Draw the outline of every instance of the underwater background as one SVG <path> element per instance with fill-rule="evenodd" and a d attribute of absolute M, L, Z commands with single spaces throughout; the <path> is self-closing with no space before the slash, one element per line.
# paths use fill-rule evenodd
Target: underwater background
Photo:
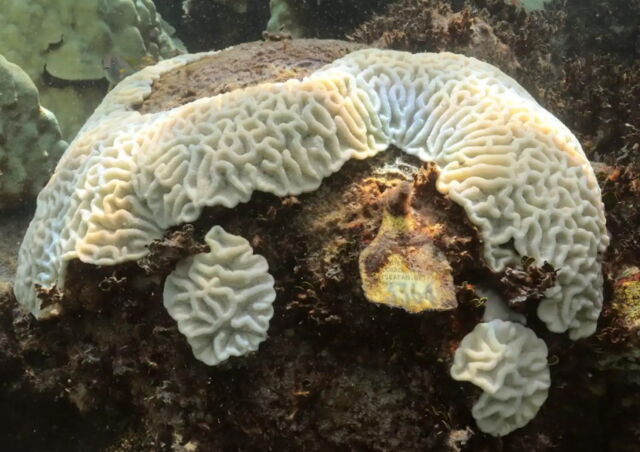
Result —
<path fill-rule="evenodd" d="M 506 451 L 639 451 L 640 443 L 640 0 L 0 0 L 0 289 L 0 451 L 233 451 L 237 450 Z M 483 240 L 460 207 L 436 188 L 437 169 L 408 156 L 399 166 L 396 152 L 348 162 L 313 192 L 280 197 L 258 191 L 235 208 L 209 207 L 198 218 L 165 228 L 166 235 L 152 242 L 145 257 L 115 265 L 70 261 L 64 291 L 38 286 L 38 299 L 52 317 L 37 321 L 13 295 L 19 248 L 36 208 L 36 199 L 68 146 L 80 145 L 92 125 L 85 123 L 113 88 L 138 71 L 185 54 L 235 48 L 163 74 L 134 109 L 142 114 L 167 111 L 180 105 L 264 83 L 300 79 L 351 52 L 368 47 L 413 52 L 454 52 L 490 63 L 518 82 L 539 104 L 558 118 L 578 139 L 600 185 L 610 243 L 602 258 L 604 303 L 595 334 L 577 341 L 549 331 L 535 318 L 528 324 L 546 344 L 551 382 L 545 402 L 529 423 L 502 437 L 479 431 L 471 411 L 481 389 L 450 377 L 450 366 L 464 336 L 481 321 L 486 296 L 473 288 L 477 281 L 492 280 L 503 291 L 520 314 L 535 317 L 536 304 L 556 281 L 555 269 L 523 262 L 515 272 L 491 273 L 483 262 Z M 275 299 L 267 335 L 257 351 L 209 366 L 201 362 L 163 305 L 163 284 L 181 260 L 210 251 L 207 232 L 214 223 L 243 238 L 268 263 Z M 384 240 L 399 243 L 418 234 L 406 213 L 407 205 L 435 225 L 428 234 L 441 253 L 428 259 L 436 272 L 449 272 L 453 295 L 432 310 L 418 313 L 379 304 L 366 285 L 371 272 L 365 261 Z M 402 194 L 408 179 L 412 195 Z"/>

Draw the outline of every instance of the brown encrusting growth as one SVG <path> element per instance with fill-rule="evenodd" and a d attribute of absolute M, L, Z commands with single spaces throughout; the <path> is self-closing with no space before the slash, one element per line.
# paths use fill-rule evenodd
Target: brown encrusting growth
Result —
<path fill-rule="evenodd" d="M 544 296 L 544 292 L 556 284 L 557 276 L 557 271 L 550 264 L 546 262 L 540 267 L 535 266 L 529 259 L 523 257 L 522 262 L 522 268 L 507 268 L 500 280 L 502 290 L 509 304 L 512 308 L 516 308 L 521 304 L 528 301 L 529 303 L 541 300 Z"/>
<path fill-rule="evenodd" d="M 162 76 L 154 84 L 152 93 L 137 109 L 142 113 L 151 113 L 170 109 L 204 97 L 210 97 L 237 89 L 240 89 L 266 82 L 281 82 L 291 79 L 300 79 L 323 66 L 363 46 L 359 44 L 333 40 L 303 39 L 299 40 L 265 41 L 239 44 L 231 49 L 223 50 L 211 56 L 192 63 Z"/>
<path fill-rule="evenodd" d="M 638 263 L 640 252 L 640 195 L 638 160 L 640 141 L 638 46 L 640 1 L 556 1 L 543 13 L 527 14 L 503 0 L 474 0 L 465 3 L 439 0 L 399 0 L 388 11 L 351 31 L 351 38 L 362 43 L 414 51 L 454 51 L 485 59 L 509 73 L 578 134 L 590 159 L 607 163 L 596 167 L 606 209 L 611 245 L 605 257 L 606 301 L 597 334 L 579 342 L 548 332 L 534 316 L 536 301 L 556 276 L 554 268 L 527 266 L 495 275 L 483 265 L 480 240 L 461 208 L 435 190 L 436 170 L 393 149 L 365 161 L 350 161 L 315 192 L 281 199 L 260 193 L 234 209 L 208 208 L 195 224 L 178 227 L 150 246 L 150 255 L 138 262 L 108 268 L 72 262 L 64 293 L 48 294 L 62 308 L 59 316 L 40 323 L 19 309 L 4 278 L 0 287 L 0 400 L 5 408 L 0 415 L 0 436 L 7 451 L 185 451 L 236 450 L 571 451 L 634 450 L 640 442 L 640 313 Z M 201 239 L 214 223 L 249 240 L 256 253 L 265 256 L 276 283 L 277 297 L 268 337 L 256 353 L 209 368 L 198 361 L 162 305 L 163 281 L 178 259 L 206 250 Z M 480 391 L 449 378 L 450 359 L 460 340 L 482 318 L 482 300 L 473 289 L 479 282 L 502 291 L 517 305 L 526 305 L 529 325 L 548 344 L 552 378 L 551 394 L 539 414 L 529 425 L 499 440 L 478 432 L 469 410 Z M 154 93 L 140 110 L 156 111 L 261 82 L 300 77 L 363 44 L 285 41 L 241 45 L 165 76 L 154 87 Z M 362 288 L 359 261 L 364 250 L 373 245 L 381 229 L 394 253 L 405 256 L 403 245 L 428 242 L 438 253 L 437 261 L 449 265 L 458 307 L 453 310 L 412 312 L 368 302 Z M 0 252 L 15 249 L 15 234 L 1 235 Z M 13 272 L 14 260 L 2 258 L 0 277 Z M 380 228 L 386 215 L 396 229 Z"/>
<path fill-rule="evenodd" d="M 615 274 L 618 269 L 631 265 L 638 265 L 640 253 L 640 164 L 610 166 L 601 164 L 594 165 L 601 189 L 607 215 L 607 226 L 612 238 L 611 243 L 607 252 L 608 273 Z"/>
<path fill-rule="evenodd" d="M 435 236 L 453 235 L 451 229 L 444 223 L 424 223 L 420 214 L 411 207 L 413 185 L 404 181 L 385 191 L 382 201 L 383 207 L 381 224 L 376 236 L 359 254 L 359 272 L 365 297 L 370 301 L 402 308 L 415 313 L 427 310 L 443 310 L 454 309 L 457 305 L 451 267 L 442 251 L 435 246 L 434 241 Z"/>
<path fill-rule="evenodd" d="M 198 242 L 194 236 L 194 229 L 192 225 L 188 224 L 176 230 L 171 230 L 166 233 L 163 239 L 152 242 L 149 246 L 149 253 L 145 256 L 137 261 L 137 265 L 145 271 L 148 275 L 157 274 L 165 275 L 175 268 L 175 264 L 180 260 L 196 254 L 208 252 L 210 248 L 202 243 Z"/>
<path fill-rule="evenodd" d="M 607 224 L 612 240 L 607 252 L 605 263 L 605 273 L 609 283 L 609 297 L 611 301 L 605 308 L 600 330 L 598 334 L 603 341 L 614 344 L 623 345 L 622 349 L 627 351 L 640 348 L 640 277 L 637 270 L 640 265 L 640 165 L 610 166 L 598 163 L 595 168 L 603 194 L 603 198 L 607 213 Z M 640 366 L 640 358 L 630 359 L 636 363 Z"/>

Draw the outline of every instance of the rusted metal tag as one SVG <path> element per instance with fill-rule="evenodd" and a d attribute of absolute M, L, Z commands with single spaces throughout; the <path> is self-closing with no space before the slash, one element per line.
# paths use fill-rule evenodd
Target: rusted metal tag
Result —
<path fill-rule="evenodd" d="M 359 259 L 359 267 L 364 293 L 369 301 L 402 308 L 413 313 L 429 310 L 446 310 L 455 308 L 457 304 L 451 268 L 445 256 L 433 243 L 426 228 L 420 226 L 413 217 L 410 208 L 407 204 L 403 209 L 388 209 L 383 215 L 382 223 L 375 239 L 361 253 Z"/>

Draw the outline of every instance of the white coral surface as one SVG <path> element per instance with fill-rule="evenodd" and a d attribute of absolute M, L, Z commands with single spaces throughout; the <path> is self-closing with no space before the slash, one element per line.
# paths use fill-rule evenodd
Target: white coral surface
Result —
<path fill-rule="evenodd" d="M 255 255 L 249 243 L 243 238 L 228 233 L 216 225 L 206 235 L 205 240 L 211 251 L 190 257 L 179 263 L 166 280 L 163 295 L 165 308 L 178 324 L 179 331 L 186 336 L 196 358 L 208 365 L 216 365 L 232 356 L 241 356 L 257 349 L 260 343 L 266 339 L 269 322 L 273 314 L 272 303 L 275 299 L 274 280 L 268 272 L 268 264 L 262 256 Z"/>
<path fill-rule="evenodd" d="M 519 264 L 522 256 L 530 256 L 540 265 L 546 260 L 558 270 L 558 284 L 547 292 L 537 313 L 553 332 L 568 331 L 573 339 L 593 334 L 602 304 L 601 255 L 608 242 L 600 191 L 592 170 L 577 140 L 561 122 L 540 106 L 515 81 L 491 65 L 467 57 L 446 53 L 414 54 L 373 49 L 354 52 L 301 80 L 262 84 L 195 101 L 167 111 L 142 115 L 133 108 L 150 92 L 152 81 L 162 72 L 200 56 L 169 60 L 124 80 L 107 97 L 68 148 L 51 180 L 39 196 L 37 211 L 21 247 L 15 289 L 17 299 L 39 317 L 46 316 L 35 294 L 35 286 L 63 288 L 67 263 L 74 258 L 92 264 L 111 265 L 143 257 L 151 240 L 160 238 L 168 227 L 197 219 L 204 206 L 220 205 L 230 208 L 249 200 L 256 190 L 283 196 L 312 191 L 351 158 L 368 158 L 393 144 L 425 161 L 435 161 L 441 171 L 436 187 L 464 208 L 482 236 L 485 261 L 497 272 Z"/>
<path fill-rule="evenodd" d="M 451 372 L 453 378 L 460 381 L 469 381 L 481 388 L 484 392 L 473 407 L 472 414 L 478 426 L 483 432 L 496 436 L 503 436 L 525 425 L 535 416 L 547 397 L 550 384 L 550 378 L 547 357 L 548 352 L 544 341 L 538 338 L 532 330 L 518 323 L 500 320 L 478 324 L 470 333 L 465 336 L 455 354 Z"/>

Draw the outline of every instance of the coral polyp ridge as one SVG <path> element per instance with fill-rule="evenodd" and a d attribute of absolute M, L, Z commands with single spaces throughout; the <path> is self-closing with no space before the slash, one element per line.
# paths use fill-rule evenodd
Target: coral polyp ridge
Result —
<path fill-rule="evenodd" d="M 547 359 L 548 351 L 545 342 L 537 337 L 533 331 L 519 323 L 505 320 L 495 319 L 476 326 L 473 331 L 464 338 L 456 351 L 451 369 L 451 376 L 458 381 L 469 381 L 482 388 L 484 392 L 474 406 L 472 413 L 482 431 L 497 436 L 503 436 L 525 425 L 535 416 L 547 397 L 550 384 L 550 377 Z"/>
<path fill-rule="evenodd" d="M 523 256 L 530 256 L 539 266 L 548 261 L 557 271 L 557 284 L 546 292 L 536 313 L 552 332 L 568 332 L 573 340 L 593 334 L 602 305 L 601 257 L 608 243 L 600 191 L 590 165 L 574 135 L 512 79 L 496 68 L 473 58 L 449 53 L 414 54 L 368 48 L 351 53 L 299 80 L 261 84 L 197 100 L 169 110 L 142 114 L 135 108 L 151 93 L 153 82 L 166 72 L 211 54 L 183 55 L 149 67 L 125 79 L 105 99 L 68 148 L 51 179 L 38 198 L 37 210 L 20 250 L 15 289 L 16 298 L 38 318 L 47 317 L 53 308 L 42 308 L 34 287 L 64 289 L 67 265 L 73 259 L 96 265 L 113 265 L 145 257 L 150 243 L 172 226 L 195 221 L 206 206 L 221 206 L 232 209 L 260 190 L 281 197 L 315 191 L 326 177 L 339 171 L 348 160 L 369 158 L 393 145 L 423 161 L 435 162 L 439 170 L 436 189 L 462 207 L 479 233 L 487 266 L 496 273 L 519 264 Z M 215 226 L 206 237 L 212 251 L 182 261 L 167 280 L 164 303 L 200 360 L 210 364 L 256 349 L 266 336 L 274 294 L 265 259 L 253 254 L 249 243 Z M 539 406 L 545 398 L 537 397 L 533 404 Z M 509 425 L 521 426 L 521 417 Z M 491 427 L 500 435 L 507 430 Z"/>
<path fill-rule="evenodd" d="M 178 323 L 178 328 L 187 338 L 196 358 L 209 365 L 215 365 L 233 356 L 240 356 L 257 349 L 259 344 L 266 339 L 269 322 L 273 314 L 272 302 L 275 298 L 274 281 L 268 270 L 268 264 L 262 256 L 254 255 L 251 246 L 245 239 L 228 233 L 218 226 L 214 226 L 204 238 L 211 251 L 202 253 L 183 260 L 169 276 L 165 283 L 163 296 L 165 308 Z"/>

